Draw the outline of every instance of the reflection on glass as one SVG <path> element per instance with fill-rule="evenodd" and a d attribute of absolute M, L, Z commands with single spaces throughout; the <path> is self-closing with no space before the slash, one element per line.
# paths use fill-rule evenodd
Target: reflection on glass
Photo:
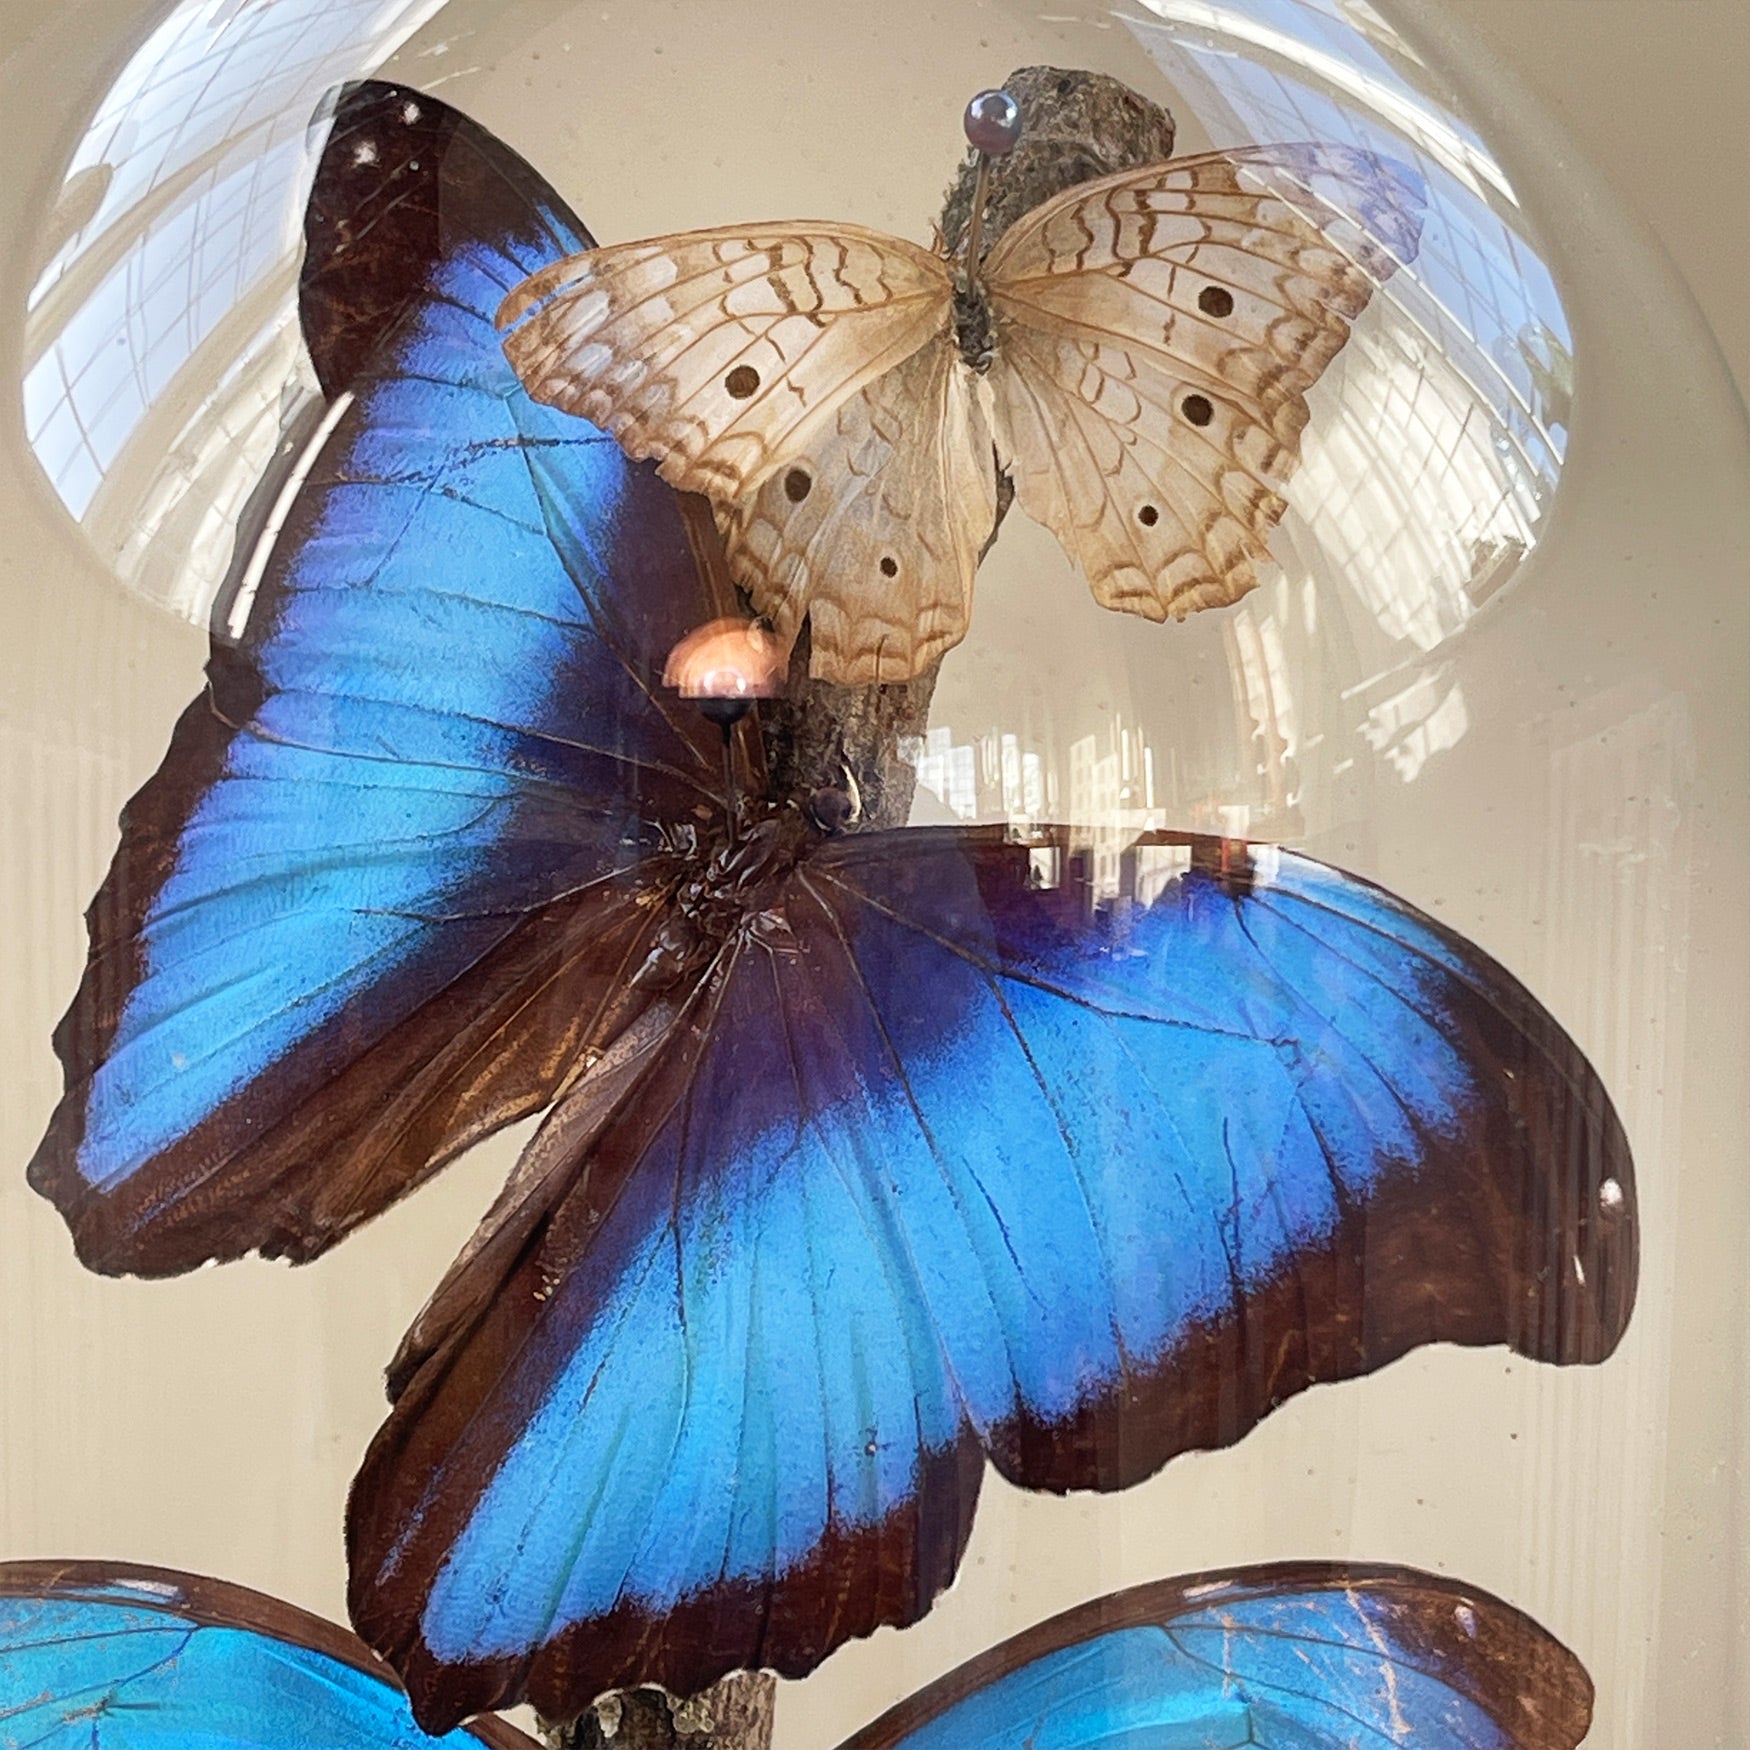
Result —
<path fill-rule="evenodd" d="M 1071 818 L 1088 825 L 1097 898 L 1122 892 L 1121 842 L 1150 825 L 1305 841 L 1358 814 L 1368 784 L 1413 782 L 1467 733 L 1472 717 L 1446 647 L 1511 580 L 1538 540 L 1564 463 L 1573 390 L 1570 326 L 1508 177 L 1409 46 L 1362 0 L 1149 0 L 1116 13 L 1162 73 L 1175 111 L 1218 145 L 1310 139 L 1356 145 L 1415 166 L 1429 192 L 1419 253 L 1378 294 L 1309 398 L 1312 413 L 1284 519 L 1271 539 L 1275 573 L 1234 607 L 1161 629 L 1105 628 L 1077 619 L 1065 594 L 1030 649 L 991 618 L 995 636 L 961 668 L 946 666 L 932 732 L 919 783 L 961 817 L 1026 819 L 987 787 L 950 783 L 944 763 L 958 744 L 1011 739 L 1072 802 Z M 1098 701 L 1041 701 L 1003 675 L 1040 662 L 1099 676 Z M 991 598 L 1014 535 L 1007 527 L 979 586 Z M 1028 600 L 1020 593 L 1000 611 L 1017 620 Z M 1019 564 L 1040 570 L 1015 542 Z"/>
<path fill-rule="evenodd" d="M 443 0 L 182 0 L 142 45 L 100 101 L 67 169 L 29 302 L 23 394 L 27 437 L 61 500 L 103 556 L 134 590 L 195 620 L 203 618 L 231 555 L 234 525 L 311 381 L 299 344 L 294 297 L 302 209 L 320 138 L 308 134 L 317 104 L 335 84 L 375 65 L 439 9 Z"/>
<path fill-rule="evenodd" d="M 1386 286 L 1315 390 L 1289 514 L 1272 541 L 1280 571 L 1236 607 L 1177 628 L 1067 626 L 1084 583 L 1067 577 L 1047 623 L 1009 637 L 996 656 L 1023 696 L 993 697 L 988 643 L 974 692 L 946 669 L 932 729 L 914 745 L 920 818 L 1035 820 L 1077 798 L 1126 831 L 1159 824 L 1298 838 L 1328 825 L 1345 784 L 1411 781 L 1467 730 L 1464 697 L 1428 665 L 1510 581 L 1538 538 L 1566 451 L 1574 375 L 1568 322 L 1506 175 L 1412 51 L 1362 0 L 1150 0 L 1122 11 L 1133 39 L 1158 67 L 1175 109 L 1218 143 L 1309 138 L 1362 144 L 1415 164 L 1431 197 L 1417 261 Z M 322 130 L 310 121 L 332 86 L 384 58 L 440 9 L 439 0 L 182 0 L 104 95 L 66 171 L 30 303 L 23 398 L 29 439 L 64 503 L 132 590 L 204 621 L 250 497 L 249 526 L 272 526 L 272 484 L 309 438 L 313 389 L 294 324 L 300 206 Z M 1050 698 L 1050 670 L 1100 675 L 1103 700 Z M 1000 565 L 1028 551 L 1013 518 L 978 588 L 991 601 Z M 1225 672 L 1228 697 L 1185 689 L 1202 664 Z M 1049 597 L 1048 561 L 1021 559 L 1039 572 L 1020 608 Z"/>
<path fill-rule="evenodd" d="M 1503 586 L 1536 541 L 1564 456 L 1572 376 L 1568 326 L 1547 266 L 1525 235 L 1525 221 L 1509 180 L 1472 129 L 1427 93 L 1431 78 L 1414 53 L 1363 0 L 1143 0 L 1153 17 L 1127 21 L 1214 138 L 1341 140 L 1412 161 L 1428 184 L 1429 202 L 1418 260 L 1394 279 L 1317 390 L 1291 511 L 1274 546 L 1287 578 L 1352 591 L 1380 636 L 1373 668 L 1388 696 L 1368 701 L 1370 742 L 1389 735 L 1394 766 L 1405 779 L 1464 731 L 1463 701 L 1440 687 L 1404 688 L 1392 671 L 1414 652 L 1431 652 Z M 1261 592 L 1239 610 L 1258 630 L 1236 632 L 1238 646 L 1270 646 L 1279 600 Z M 1259 723 L 1293 722 L 1277 666 Z M 1400 719 L 1411 695 L 1426 705 L 1425 727 L 1411 735 Z M 1259 705 L 1252 665 L 1246 691 Z"/>

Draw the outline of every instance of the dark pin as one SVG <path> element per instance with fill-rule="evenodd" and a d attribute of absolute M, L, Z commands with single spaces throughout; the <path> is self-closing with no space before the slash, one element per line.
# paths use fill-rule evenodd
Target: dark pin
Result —
<path fill-rule="evenodd" d="M 1019 141 L 1022 126 L 1019 106 L 1008 92 L 999 88 L 982 91 L 975 95 L 967 106 L 964 119 L 965 134 L 973 148 L 988 157 L 1002 157 L 1011 152 Z"/>
<path fill-rule="evenodd" d="M 707 719 L 721 727 L 726 816 L 731 843 L 735 839 L 740 805 L 734 758 L 734 729 L 757 698 L 774 696 L 782 690 L 786 665 L 785 655 L 774 635 L 752 621 L 731 618 L 715 621 L 696 629 L 676 645 L 664 665 L 663 682 L 694 702 Z"/>
<path fill-rule="evenodd" d="M 751 698 L 702 698 L 695 701 L 702 715 L 723 729 L 727 740 L 729 732 L 748 712 L 752 704 Z"/>
<path fill-rule="evenodd" d="M 964 280 L 968 290 L 975 284 L 982 246 L 982 221 L 987 198 L 990 163 L 993 158 L 1007 156 L 1019 142 L 1022 128 L 1020 109 L 1014 98 L 1004 89 L 989 89 L 976 94 L 966 108 L 963 124 L 967 139 L 979 156 L 977 176 L 971 203 L 964 264 Z"/>

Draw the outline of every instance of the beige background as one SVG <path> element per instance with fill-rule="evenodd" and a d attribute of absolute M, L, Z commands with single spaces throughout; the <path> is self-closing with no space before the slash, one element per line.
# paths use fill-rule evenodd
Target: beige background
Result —
<path fill-rule="evenodd" d="M 1587 162 L 1600 164 L 1678 258 L 1747 381 L 1746 23 L 1740 0 L 1430 0 L 1398 9 L 1445 52 L 1546 231 L 1580 345 L 1582 413 L 1549 537 L 1495 633 L 1463 661 L 1512 666 L 1513 720 L 1473 736 L 1429 795 L 1385 793 L 1357 862 L 1491 947 L 1526 977 L 1595 1056 L 1624 1109 L 1642 1175 L 1648 1266 L 1634 1329 L 1608 1368 L 1558 1376 L 1489 1352 L 1419 1354 L 1375 1379 L 1301 1398 L 1233 1453 L 1188 1459 L 1116 1500 L 1038 1501 L 991 1488 L 961 1583 L 923 1628 L 849 1649 L 781 1703 L 783 1750 L 830 1745 L 883 1703 L 996 1638 L 1096 1591 L 1202 1565 L 1340 1552 L 1445 1567 L 1525 1605 L 1581 1651 L 1602 1689 L 1594 1746 L 1750 1743 L 1741 1625 L 1750 1606 L 1745 1499 L 1747 970 L 1746 514 L 1750 452 L 1726 367 Z M 490 1147 L 312 1270 L 243 1265 L 149 1286 L 78 1274 L 59 1223 L 19 1177 L 59 1085 L 47 1038 L 84 958 L 78 913 L 109 859 L 118 805 L 155 765 L 174 714 L 196 687 L 203 639 L 109 582 L 34 467 L 10 390 L 0 406 L 0 779 L 7 834 L 0 903 L 9 1000 L 0 1021 L 0 1320 L 0 1552 L 120 1556 L 222 1573 L 339 1615 L 343 1589 L 337 1526 L 348 1476 L 382 1409 L 375 1372 L 504 1170 L 506 1146 Z M 959 94 L 1027 59 L 1099 62 L 1103 41 L 1010 5 L 644 2 L 603 4 L 458 46 L 480 62 L 448 92 L 567 185 L 567 151 L 598 168 L 590 220 L 605 237 L 793 206 L 915 232 L 943 179 L 940 156 L 899 150 Z M 156 14 L 127 0 L 67 6 L 9 0 L 0 24 L 0 102 L 10 146 L 0 197 L 0 378 L 15 385 L 32 240 L 89 107 Z M 664 53 L 685 105 L 616 108 L 556 65 L 580 15 L 621 55 Z M 1522 97 L 1520 77 L 1568 113 L 1580 153 Z M 681 117 L 720 147 L 707 158 L 678 142 Z M 599 171 L 638 164 L 638 203 L 613 204 L 629 180 Z M 413 59 L 403 77 L 456 67 Z"/>

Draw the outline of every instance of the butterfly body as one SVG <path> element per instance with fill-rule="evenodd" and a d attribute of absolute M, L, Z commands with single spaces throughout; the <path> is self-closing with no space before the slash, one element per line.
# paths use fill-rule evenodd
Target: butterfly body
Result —
<path fill-rule="evenodd" d="M 631 980 L 633 988 L 660 991 L 672 988 L 717 958 L 755 944 L 769 951 L 789 935 L 782 904 L 787 876 L 822 833 L 800 809 L 758 804 L 733 837 L 724 828 L 708 835 L 688 829 L 675 837 L 681 866 L 671 879 L 650 889 L 645 903 L 664 914 L 646 957 Z"/>
<path fill-rule="evenodd" d="M 977 376 L 984 375 L 995 361 L 998 343 L 996 317 L 984 288 L 975 282 L 956 286 L 953 304 L 954 336 L 963 366 Z"/>
<path fill-rule="evenodd" d="M 1629 1147 L 1598 1076 L 1535 998 L 1477 948 L 1378 888 L 1290 852 L 1160 832 L 1131 848 L 1146 903 L 1099 906 L 1071 826 L 856 829 L 819 768 L 776 780 L 763 763 L 758 705 L 725 734 L 661 680 L 675 646 L 726 612 L 713 533 L 603 433 L 532 401 L 505 359 L 491 316 L 511 289 L 586 248 L 583 228 L 515 155 L 430 97 L 371 84 L 345 94 L 316 179 L 312 210 L 374 214 L 326 252 L 312 223 L 305 333 L 339 410 L 266 559 L 241 642 L 215 637 L 210 682 L 124 819 L 121 848 L 94 906 L 87 973 L 56 1039 L 67 1087 L 29 1172 L 97 1269 L 163 1275 L 254 1252 L 312 1258 L 501 1125 L 544 1113 L 501 1195 L 406 1337 L 388 1373 L 393 1406 L 349 1498 L 350 1608 L 359 1630 L 400 1669 L 428 1728 L 522 1697 L 563 1719 L 604 1690 L 649 1680 L 691 1694 L 736 1667 L 805 1673 L 847 1638 L 924 1616 L 961 1561 L 987 1464 L 1028 1489 L 1124 1488 L 1186 1450 L 1230 1444 L 1295 1392 L 1363 1374 L 1426 1342 L 1501 1343 L 1550 1362 L 1597 1362 L 1615 1349 L 1633 1304 L 1638 1242 Z M 971 423 L 1013 345 L 999 295 L 996 362 L 976 380 L 951 333 L 948 265 L 916 250 L 945 297 L 910 368 Z M 832 413 L 852 450 L 905 408 L 872 383 Z M 772 259 L 742 237 L 703 270 L 775 300 Z M 848 283 L 780 251 L 783 290 L 831 299 Z M 931 502 L 927 475 L 878 489 Z"/>

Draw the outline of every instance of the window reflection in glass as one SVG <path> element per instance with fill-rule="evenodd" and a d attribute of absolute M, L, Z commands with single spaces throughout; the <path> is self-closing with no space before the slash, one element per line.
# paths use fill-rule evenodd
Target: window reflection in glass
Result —
<path fill-rule="evenodd" d="M 183 0 L 147 39 L 103 96 L 69 164 L 42 246 L 44 260 L 29 298 L 23 395 L 27 438 L 56 492 L 106 561 L 138 594 L 202 621 L 231 556 L 234 524 L 312 383 L 298 337 L 294 300 L 302 205 L 321 135 L 310 128 L 318 103 L 336 84 L 373 67 L 439 9 L 443 0 Z"/>
<path fill-rule="evenodd" d="M 1362 0 L 1143 0 L 1150 16 L 1127 21 L 1214 140 L 1310 138 L 1356 144 L 1415 164 L 1430 192 L 1420 251 L 1411 269 L 1396 276 L 1311 397 L 1314 414 L 1291 495 L 1293 506 L 1273 544 L 1289 589 L 1262 590 L 1236 611 L 1235 646 L 1241 650 L 1293 639 L 1295 616 L 1284 611 L 1296 582 L 1353 598 L 1325 609 L 1347 612 L 1352 634 L 1366 643 L 1350 693 L 1362 703 L 1361 733 L 1407 782 L 1465 731 L 1465 707 L 1456 687 L 1403 673 L 1403 664 L 1437 649 L 1507 584 L 1538 538 L 1565 455 L 1573 370 L 1568 325 L 1547 264 L 1533 244 L 1509 178 L 1467 124 L 1433 94 L 1435 82 L 1409 46 Z M 1296 720 L 1283 675 L 1306 671 L 1302 662 L 1273 665 L 1260 688 L 1253 660 L 1244 684 L 1264 733 Z"/>

